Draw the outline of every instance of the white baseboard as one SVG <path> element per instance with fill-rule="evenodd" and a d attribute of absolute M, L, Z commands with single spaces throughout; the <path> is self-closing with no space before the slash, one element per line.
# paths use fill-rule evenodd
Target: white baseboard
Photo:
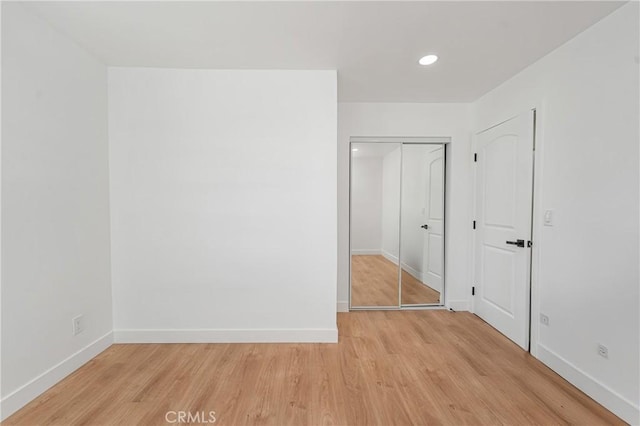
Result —
<path fill-rule="evenodd" d="M 134 329 L 114 330 L 114 343 L 120 343 L 338 343 L 338 331 L 336 327 L 328 329 L 148 329 Z"/>
<path fill-rule="evenodd" d="M 110 346 L 113 342 L 113 333 L 109 332 L 67 358 L 8 395 L 2 399 L 0 411 L 1 415 L 0 420 L 1 422 L 33 400 L 50 388 L 95 357 Z"/>
<path fill-rule="evenodd" d="M 441 289 L 435 288 L 428 284 L 427 274 L 421 271 L 416 269 L 405 263 L 402 263 L 402 269 L 409 274 L 423 285 L 439 293 L 441 292 Z"/>
<path fill-rule="evenodd" d="M 537 344 L 537 350 L 538 359 L 596 401 L 628 423 L 634 425 L 640 424 L 640 407 L 617 393 L 588 374 L 576 367 L 568 361 L 541 344 Z"/>
<path fill-rule="evenodd" d="M 337 304 L 337 312 L 349 312 L 349 305 L 348 301 L 338 301 Z"/>
<path fill-rule="evenodd" d="M 469 311 L 470 309 L 470 304 L 468 300 L 450 300 L 446 302 L 446 307 L 451 309 L 455 311 Z"/>
<path fill-rule="evenodd" d="M 381 254 L 381 250 L 379 249 L 352 249 L 351 251 L 352 255 L 379 255 Z"/>
<path fill-rule="evenodd" d="M 397 265 L 398 263 L 398 257 L 384 250 L 381 250 L 380 254 L 386 258 L 388 260 Z"/>
<path fill-rule="evenodd" d="M 401 266 L 404 271 L 405 271 L 418 281 L 419 281 L 424 285 L 437 292 L 441 292 L 441 290 L 433 287 L 427 284 L 427 280 L 425 274 L 418 270 L 403 262 Z M 393 255 L 383 250 L 379 253 L 388 260 L 398 266 L 398 257 Z"/>
<path fill-rule="evenodd" d="M 405 263 L 402 263 L 402 269 L 408 273 L 414 278 L 418 281 L 424 283 L 422 271 L 417 270 Z"/>

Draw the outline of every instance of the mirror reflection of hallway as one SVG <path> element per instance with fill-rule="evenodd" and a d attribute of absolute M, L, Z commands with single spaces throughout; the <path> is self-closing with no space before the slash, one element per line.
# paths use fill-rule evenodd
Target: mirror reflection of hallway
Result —
<path fill-rule="evenodd" d="M 442 304 L 444 247 L 444 144 L 430 144 L 373 142 L 369 143 L 352 143 L 351 162 L 351 308 L 399 308 L 403 306 L 438 305 Z"/>

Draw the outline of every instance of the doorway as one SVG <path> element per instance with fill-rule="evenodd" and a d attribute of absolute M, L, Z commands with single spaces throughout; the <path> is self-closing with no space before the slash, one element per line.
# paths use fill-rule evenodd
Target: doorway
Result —
<path fill-rule="evenodd" d="M 350 309 L 417 309 L 443 306 L 445 298 L 445 175 L 448 138 L 360 138 L 352 137 L 350 141 L 351 156 L 350 167 Z"/>
<path fill-rule="evenodd" d="M 529 351 L 531 315 L 531 287 L 532 229 L 535 111 L 532 110 L 478 133 L 474 160 L 476 167 L 474 262 L 474 282 L 472 290 L 474 306 L 474 313 L 524 349 Z"/>

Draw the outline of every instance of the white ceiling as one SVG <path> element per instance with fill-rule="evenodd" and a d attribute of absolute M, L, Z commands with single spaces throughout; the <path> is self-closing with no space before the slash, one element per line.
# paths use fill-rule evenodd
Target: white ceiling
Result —
<path fill-rule="evenodd" d="M 243 69 L 338 69 L 340 101 L 405 102 L 468 102 L 474 100 L 619 7 L 623 2 L 574 1 L 432 2 L 331 2 L 327 1 L 277 2 L 266 1 L 186 2 L 92 2 L 50 2 L 30 2 L 28 7 L 110 66 Z M 425 68 L 417 65 L 417 59 L 428 53 L 437 53 L 441 58 L 435 65 Z"/>

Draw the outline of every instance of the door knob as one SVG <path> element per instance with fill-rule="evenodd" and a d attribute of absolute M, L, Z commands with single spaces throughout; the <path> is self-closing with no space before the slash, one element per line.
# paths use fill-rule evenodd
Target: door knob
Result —
<path fill-rule="evenodd" d="M 515 245 L 518 247 L 525 247 L 525 241 L 521 239 L 519 239 L 515 241 L 506 241 L 506 243 L 511 245 Z"/>
<path fill-rule="evenodd" d="M 428 224 L 425 224 L 420 227 L 426 230 L 427 228 L 428 230 Z"/>

